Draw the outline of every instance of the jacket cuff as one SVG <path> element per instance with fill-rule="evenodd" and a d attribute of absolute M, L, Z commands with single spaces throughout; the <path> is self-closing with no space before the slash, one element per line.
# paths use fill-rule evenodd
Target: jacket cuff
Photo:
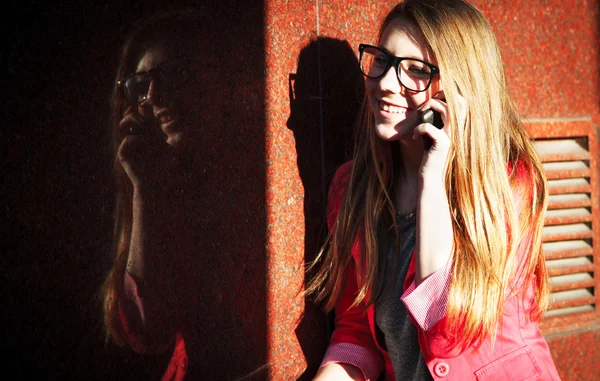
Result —
<path fill-rule="evenodd" d="M 383 366 L 380 358 L 376 355 L 372 353 L 367 349 L 358 345 L 350 343 L 338 343 L 328 347 L 328 348 L 320 367 L 333 363 L 340 363 L 352 365 L 360 369 L 366 381 L 377 381 Z"/>
<path fill-rule="evenodd" d="M 410 285 L 402 295 L 401 299 L 415 321 L 423 331 L 427 331 L 445 317 L 450 283 L 452 264 L 450 259 L 444 267 L 435 272 L 428 277 L 417 286 L 414 278 Z"/>

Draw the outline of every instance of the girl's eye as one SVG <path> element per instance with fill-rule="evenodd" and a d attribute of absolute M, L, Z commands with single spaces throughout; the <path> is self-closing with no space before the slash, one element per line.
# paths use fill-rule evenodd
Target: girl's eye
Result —
<path fill-rule="evenodd" d="M 374 59 L 374 64 L 381 67 L 387 66 L 388 61 L 388 57 L 382 54 L 378 55 L 376 55 Z"/>
<path fill-rule="evenodd" d="M 407 74 L 411 76 L 422 77 L 427 77 L 427 78 L 431 76 L 431 70 L 428 66 L 423 63 L 416 61 L 407 60 L 402 62 L 403 71 L 407 73 Z"/>

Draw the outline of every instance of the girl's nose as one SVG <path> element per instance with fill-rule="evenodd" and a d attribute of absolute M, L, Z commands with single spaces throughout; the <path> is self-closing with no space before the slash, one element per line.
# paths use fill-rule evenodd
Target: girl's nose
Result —
<path fill-rule="evenodd" d="M 147 106 L 160 105 L 164 99 L 164 95 L 160 85 L 155 79 L 151 79 L 147 92 L 142 98 L 140 105 L 142 107 Z"/>
<path fill-rule="evenodd" d="M 379 80 L 379 86 L 382 91 L 396 93 L 400 93 L 404 87 L 400 83 L 397 74 L 396 70 L 392 65 L 383 76 Z"/>

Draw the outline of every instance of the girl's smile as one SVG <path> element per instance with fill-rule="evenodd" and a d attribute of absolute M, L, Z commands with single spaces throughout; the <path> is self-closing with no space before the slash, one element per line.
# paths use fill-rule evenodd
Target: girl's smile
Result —
<path fill-rule="evenodd" d="M 403 106 L 397 105 L 387 102 L 383 100 L 379 100 L 379 109 L 381 113 L 384 118 L 392 118 L 395 116 L 392 114 L 399 114 L 403 115 L 407 113 L 410 109 L 410 108 Z"/>

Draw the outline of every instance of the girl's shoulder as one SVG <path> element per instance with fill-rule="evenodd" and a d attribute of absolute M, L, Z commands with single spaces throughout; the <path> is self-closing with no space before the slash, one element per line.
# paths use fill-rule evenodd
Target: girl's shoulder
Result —
<path fill-rule="evenodd" d="M 534 186 L 537 182 L 534 177 L 534 173 L 529 163 L 522 159 L 515 162 L 509 161 L 507 165 L 507 171 L 513 192 L 518 201 L 527 202 L 532 199 Z"/>
<path fill-rule="evenodd" d="M 528 182 L 532 181 L 531 176 L 531 172 L 527 162 L 523 159 L 520 159 L 515 162 L 511 161 L 507 162 L 507 171 L 511 179 L 517 183 Z"/>
<path fill-rule="evenodd" d="M 340 166 L 336 171 L 332 180 L 329 188 L 329 192 L 328 196 L 329 200 L 339 199 L 343 196 L 344 192 L 348 185 L 349 180 L 354 161 L 350 160 Z"/>
<path fill-rule="evenodd" d="M 354 160 L 350 160 L 338 167 L 332 180 L 332 187 L 338 186 L 346 186 L 348 182 L 354 162 Z"/>

